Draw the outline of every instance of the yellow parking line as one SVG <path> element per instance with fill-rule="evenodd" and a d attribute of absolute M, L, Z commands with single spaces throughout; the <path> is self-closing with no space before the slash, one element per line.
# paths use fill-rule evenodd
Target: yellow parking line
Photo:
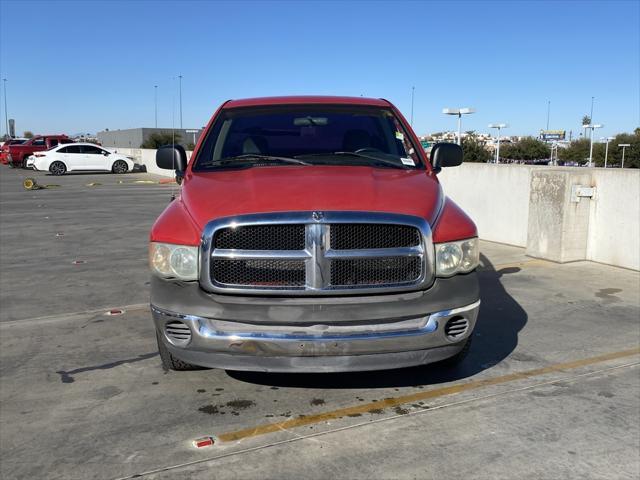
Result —
<path fill-rule="evenodd" d="M 493 378 L 477 380 L 395 397 L 321 413 L 304 416 L 279 422 L 264 424 L 236 431 L 227 432 L 217 436 L 218 440 L 224 442 L 236 441 L 247 438 L 317 423 L 352 415 L 356 416 L 374 411 L 409 403 L 455 394 L 462 392 L 505 383 L 539 376 L 564 370 L 568 370 L 621 358 L 640 354 L 640 346 L 632 349 L 605 354 L 569 362 L 561 363 L 522 372 L 513 373 Z"/>

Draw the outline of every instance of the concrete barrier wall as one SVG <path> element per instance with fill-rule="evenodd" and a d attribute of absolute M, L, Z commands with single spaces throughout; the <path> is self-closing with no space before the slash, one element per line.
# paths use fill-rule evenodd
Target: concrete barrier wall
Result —
<path fill-rule="evenodd" d="M 589 233 L 587 247 L 587 259 L 613 265 L 617 265 L 636 270 L 640 270 L 640 170 L 621 169 L 591 169 L 592 173 L 592 183 L 596 188 L 596 196 L 591 205 L 589 224 Z"/>
<path fill-rule="evenodd" d="M 172 171 L 158 168 L 155 161 L 156 149 L 144 149 L 122 148 L 121 147 L 109 149 L 117 152 L 135 158 L 135 162 L 146 167 L 147 172 L 171 178 L 175 176 Z M 190 159 L 192 152 L 187 150 L 187 158 Z"/>
<path fill-rule="evenodd" d="M 527 236 L 531 169 L 536 167 L 521 165 L 493 165 L 469 163 L 453 168 L 444 168 L 438 176 L 445 193 L 473 218 L 478 228 L 480 237 L 487 240 L 524 247 L 526 246 Z"/>
<path fill-rule="evenodd" d="M 628 169 L 574 168 L 512 165 L 464 164 L 459 167 L 443 169 L 439 176 L 445 192 L 473 218 L 483 239 L 525 247 L 528 254 L 563 262 L 584 259 L 632 269 L 640 271 L 640 170 Z M 577 202 L 571 201 L 571 188 L 576 185 L 595 188 L 594 198 L 582 198 Z"/>

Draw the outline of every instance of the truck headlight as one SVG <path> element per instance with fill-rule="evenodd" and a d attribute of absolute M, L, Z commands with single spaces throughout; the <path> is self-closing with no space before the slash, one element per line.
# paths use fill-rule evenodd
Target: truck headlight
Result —
<path fill-rule="evenodd" d="M 466 273 L 471 271 L 477 267 L 479 263 L 479 243 L 477 238 L 473 238 L 461 241 L 435 244 L 436 270 L 436 276 L 445 277 L 451 276 L 457 273 Z"/>
<path fill-rule="evenodd" d="M 175 278 L 180 280 L 191 281 L 198 279 L 199 256 L 199 247 L 153 242 L 150 243 L 149 258 L 150 268 L 155 274 L 165 278 Z"/>

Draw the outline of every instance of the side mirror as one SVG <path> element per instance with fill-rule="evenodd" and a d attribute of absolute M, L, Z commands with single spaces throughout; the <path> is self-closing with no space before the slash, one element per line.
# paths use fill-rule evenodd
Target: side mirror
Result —
<path fill-rule="evenodd" d="M 463 161 L 463 150 L 459 145 L 451 143 L 438 143 L 432 148 L 430 156 L 431 161 L 434 172 L 436 173 L 440 172 L 443 167 L 459 166 Z"/>
<path fill-rule="evenodd" d="M 164 169 L 175 170 L 178 176 L 185 171 L 187 164 L 187 157 L 184 149 L 181 145 L 175 144 L 163 146 L 157 149 L 156 156 L 156 163 L 158 167 Z"/>

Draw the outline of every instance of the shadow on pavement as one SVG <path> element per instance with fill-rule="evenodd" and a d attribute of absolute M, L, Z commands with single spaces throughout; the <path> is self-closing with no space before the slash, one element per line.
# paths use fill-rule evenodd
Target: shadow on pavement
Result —
<path fill-rule="evenodd" d="M 335 373 L 272 373 L 227 371 L 227 374 L 236 380 L 256 384 L 286 387 L 336 389 L 401 387 L 431 385 L 464 379 L 472 376 L 495 365 L 511 354 L 518 344 L 518 332 L 523 329 L 527 322 L 527 314 L 514 298 L 510 296 L 503 286 L 501 280 L 504 275 L 516 273 L 521 270 L 517 267 L 506 268 L 496 271 L 486 256 L 481 254 L 481 267 L 478 272 L 480 282 L 482 302 L 470 353 L 459 365 L 450 367 L 438 364 L 400 369 L 363 372 Z"/>

